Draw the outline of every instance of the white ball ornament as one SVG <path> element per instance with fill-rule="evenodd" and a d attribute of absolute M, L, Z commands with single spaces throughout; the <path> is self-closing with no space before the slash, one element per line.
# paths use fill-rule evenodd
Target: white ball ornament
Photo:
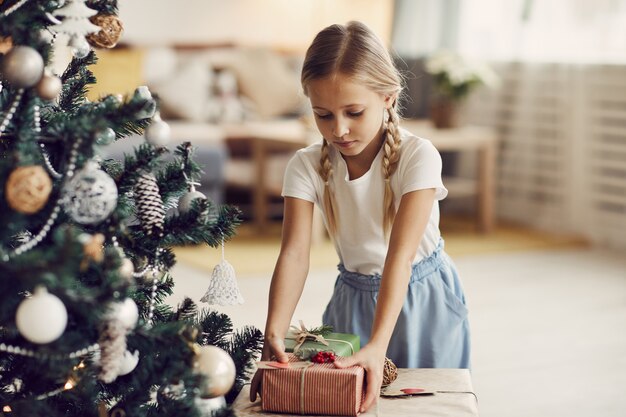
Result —
<path fill-rule="evenodd" d="M 136 367 L 138 363 L 139 359 L 139 351 L 135 350 L 132 354 L 130 351 L 126 350 L 124 354 L 118 370 L 118 376 L 126 375 L 133 371 Z"/>
<path fill-rule="evenodd" d="M 17 88 L 28 88 L 37 84 L 43 76 L 44 67 L 44 63 L 43 59 L 36 49 L 26 46 L 14 46 L 3 58 L 0 70 L 4 79 Z"/>
<path fill-rule="evenodd" d="M 124 301 L 113 303 L 110 314 L 114 318 L 120 320 L 125 328 L 129 329 L 133 329 L 136 325 L 138 321 L 139 315 L 138 307 L 134 301 L 127 297 Z"/>
<path fill-rule="evenodd" d="M 196 199 L 206 199 L 206 196 L 202 193 L 198 191 L 192 190 L 187 193 L 180 198 L 178 204 L 178 208 L 180 212 L 184 214 L 188 213 L 191 209 L 192 205 L 192 201 Z"/>
<path fill-rule="evenodd" d="M 200 397 L 205 398 L 212 398 L 224 395 L 230 390 L 234 383 L 236 375 L 236 370 L 235 365 L 230 355 L 225 351 L 215 346 L 200 346 L 196 356 L 194 366 L 196 371 L 205 376 L 203 383 L 200 389 Z"/>
<path fill-rule="evenodd" d="M 154 119 L 152 123 L 145 129 L 145 133 L 146 141 L 152 145 L 156 147 L 163 147 L 167 145 L 170 139 L 171 134 L 171 130 L 169 125 L 165 122 L 159 118 L 160 119 Z"/>
<path fill-rule="evenodd" d="M 52 342 L 60 337 L 65 330 L 67 323 L 68 317 L 66 308 L 62 301 L 56 296 L 48 293 L 45 287 L 39 286 L 34 290 L 34 294 L 20 303 L 17 310 L 16 317 L 16 325 L 18 330 L 23 337 L 33 343 L 42 344 L 46 344 Z"/>

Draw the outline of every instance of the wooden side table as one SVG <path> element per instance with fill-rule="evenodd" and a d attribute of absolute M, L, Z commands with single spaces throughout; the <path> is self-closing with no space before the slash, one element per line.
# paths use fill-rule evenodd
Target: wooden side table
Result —
<path fill-rule="evenodd" d="M 226 143 L 231 150 L 233 161 L 251 165 L 252 171 L 252 178 L 246 178 L 240 186 L 252 188 L 253 210 L 253 220 L 256 228 L 261 233 L 266 232 L 269 221 L 269 201 L 271 197 L 280 196 L 282 189 L 282 173 L 270 172 L 270 169 L 283 171 L 288 160 L 297 150 L 307 146 L 309 136 L 305 126 L 301 121 L 294 119 L 266 122 L 250 122 L 241 124 L 224 126 L 225 137 Z M 233 175 L 231 179 L 227 174 L 227 179 L 237 186 L 237 178 Z M 239 158 L 235 155 L 239 152 L 243 152 L 243 158 Z"/>
<path fill-rule="evenodd" d="M 238 125 L 225 126 L 226 142 L 231 152 L 232 159 L 235 164 L 248 164 L 252 171 L 250 172 L 251 178 L 245 178 L 241 184 L 237 184 L 238 178 L 234 175 L 227 175 L 227 179 L 234 185 L 239 185 L 247 188 L 251 188 L 252 194 L 253 220 L 258 231 L 262 233 L 266 231 L 269 220 L 269 199 L 274 196 L 280 196 L 282 188 L 282 183 L 278 181 L 270 181 L 268 169 L 271 164 L 270 159 L 282 154 L 285 161 L 295 152 L 306 145 L 306 136 L 304 130 L 297 121 L 290 122 L 262 123 L 249 123 Z"/>
<path fill-rule="evenodd" d="M 477 397 L 474 393 L 469 371 L 465 369 L 429 369 L 398 369 L 398 379 L 387 388 L 391 390 L 399 390 L 403 388 L 420 388 L 430 391 L 434 391 L 434 395 L 393 398 L 381 397 L 377 406 L 373 406 L 368 412 L 359 415 L 362 417 L 411 417 L 420 416 L 424 417 L 435 416 L 466 417 L 478 417 Z M 249 386 L 245 386 L 233 404 L 233 409 L 238 417 L 274 416 L 279 417 L 296 417 L 288 414 L 277 414 L 262 412 L 260 399 L 253 403 L 249 402 Z"/>
<path fill-rule="evenodd" d="M 496 222 L 495 203 L 496 195 L 495 182 L 498 138 L 495 130 L 487 127 L 475 126 L 468 125 L 455 128 L 443 129 L 435 129 L 429 120 L 403 120 L 400 125 L 417 136 L 429 139 L 439 151 L 464 152 L 468 151 L 477 153 L 478 159 L 476 178 L 472 179 L 453 177 L 444 177 L 444 184 L 449 191 L 449 197 L 458 197 L 475 196 L 477 203 L 477 223 L 481 232 L 488 233 L 493 231 Z"/>

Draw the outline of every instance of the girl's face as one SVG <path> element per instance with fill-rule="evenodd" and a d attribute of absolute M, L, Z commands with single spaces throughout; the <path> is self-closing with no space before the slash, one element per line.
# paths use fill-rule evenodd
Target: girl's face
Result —
<path fill-rule="evenodd" d="M 393 101 L 391 96 L 387 97 L 375 92 L 360 84 L 340 73 L 334 76 L 310 81 L 307 90 L 314 114 L 317 126 L 323 137 L 346 158 L 361 156 L 366 157 L 372 161 L 380 148 L 383 129 L 383 114 L 386 108 L 390 107 Z"/>

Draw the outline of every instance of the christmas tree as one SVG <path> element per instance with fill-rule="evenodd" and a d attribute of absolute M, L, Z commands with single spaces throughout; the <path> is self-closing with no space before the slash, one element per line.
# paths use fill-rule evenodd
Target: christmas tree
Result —
<path fill-rule="evenodd" d="M 234 332 L 228 316 L 200 308 L 189 298 L 174 308 L 163 302 L 175 285 L 169 271 L 176 262 L 172 247 L 202 243 L 217 247 L 234 235 L 239 219 L 236 207 L 216 206 L 193 188 L 202 169 L 193 161 L 193 147 L 188 143 L 181 144 L 167 157 L 168 125 L 158 117 L 157 101 L 144 86 L 127 96 L 107 95 L 92 103 L 85 98 L 89 85 L 96 82 L 88 67 L 98 60 L 93 48 L 113 48 L 122 30 L 115 0 L 0 0 L 0 45 L 5 49 L 0 61 L 0 176 L 5 184 L 0 190 L 0 416 L 203 416 L 218 408 L 218 414 L 229 415 L 229 407 L 221 408 L 224 398 L 232 400 L 246 379 L 263 340 L 260 331 L 250 327 Z M 99 157 L 105 145 L 145 131 L 146 142 L 120 162 Z M 74 56 L 63 73 L 55 76 L 50 69 L 55 49 L 65 36 Z M 218 274 L 230 272 L 222 264 Z"/>

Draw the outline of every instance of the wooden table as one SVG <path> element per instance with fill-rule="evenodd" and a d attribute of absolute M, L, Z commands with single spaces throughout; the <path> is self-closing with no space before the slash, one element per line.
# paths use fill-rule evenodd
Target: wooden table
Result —
<path fill-rule="evenodd" d="M 429 139 L 440 152 L 476 152 L 478 156 L 475 178 L 449 177 L 444 178 L 444 185 L 448 188 L 450 197 L 475 197 L 477 205 L 477 225 L 482 232 L 488 233 L 494 229 L 496 221 L 495 204 L 496 196 L 495 183 L 497 152 L 497 135 L 494 129 L 486 127 L 466 125 L 461 127 L 445 129 L 437 129 L 433 127 L 431 122 L 427 120 L 403 120 L 400 125 L 417 136 Z"/>
<path fill-rule="evenodd" d="M 252 164 L 253 178 L 246 178 L 244 183 L 237 184 L 236 176 L 227 174 L 227 180 L 232 184 L 252 188 L 253 218 L 256 227 L 261 233 L 267 230 L 270 215 L 269 210 L 270 198 L 282 195 L 282 175 L 280 175 L 281 181 L 271 180 L 269 169 L 284 170 L 289 158 L 298 150 L 310 144 L 310 136 L 304 124 L 297 119 L 266 122 L 253 122 L 237 125 L 224 125 L 225 139 L 233 157 L 233 162 L 243 169 L 243 164 Z M 278 163 L 272 164 L 272 158 Z"/>
<path fill-rule="evenodd" d="M 422 388 L 429 391 L 435 391 L 434 395 L 393 398 L 381 397 L 377 405 L 373 407 L 366 413 L 360 414 L 361 417 L 433 417 L 437 416 L 464 417 L 478 417 L 477 399 L 474 393 L 469 371 L 465 369 L 399 369 L 398 378 L 388 389 L 397 390 L 404 388 Z M 245 386 L 233 404 L 233 408 L 237 417 L 259 417 L 263 416 L 290 417 L 296 417 L 286 414 L 275 414 L 262 412 L 260 399 L 253 403 L 249 402 L 249 386 Z"/>

